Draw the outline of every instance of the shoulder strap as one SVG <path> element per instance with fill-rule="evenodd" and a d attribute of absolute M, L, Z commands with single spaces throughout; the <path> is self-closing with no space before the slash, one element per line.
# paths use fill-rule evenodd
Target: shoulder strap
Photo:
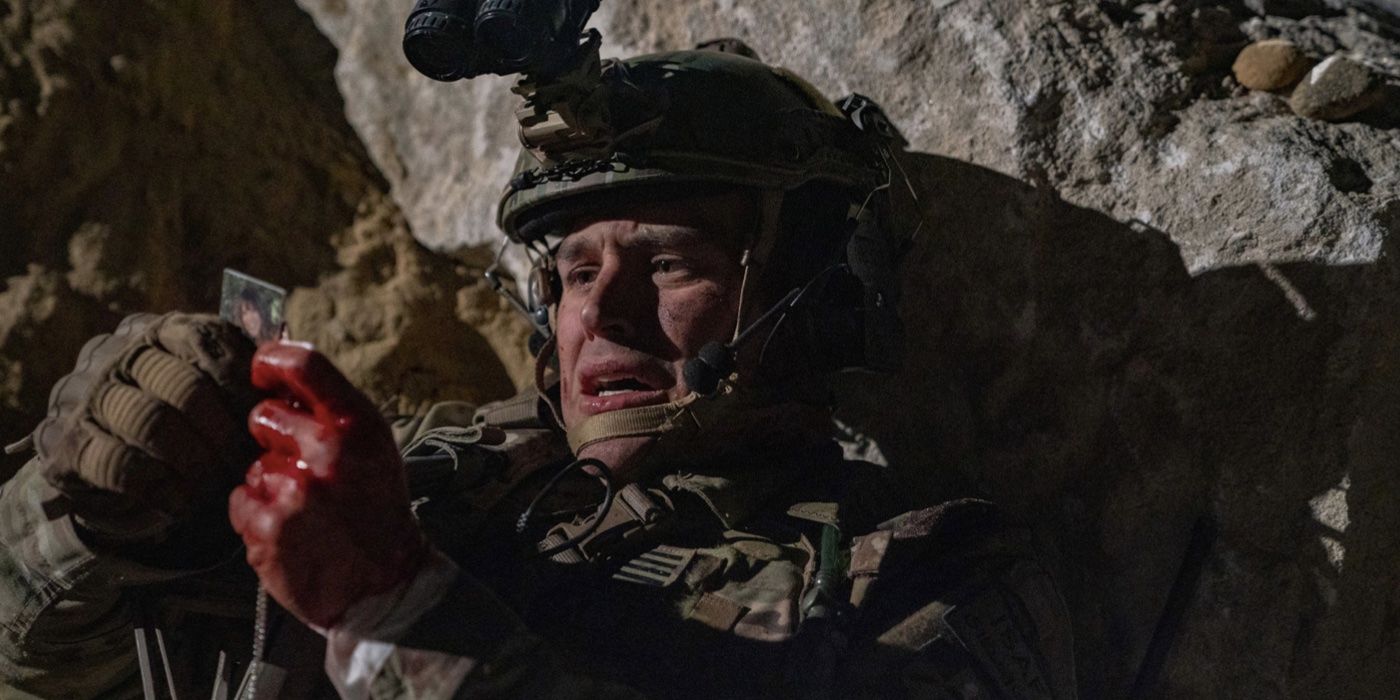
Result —
<path fill-rule="evenodd" d="M 547 429 L 553 426 L 552 415 L 535 387 L 528 387 L 512 397 L 483 405 L 474 413 L 473 422 L 508 429 Z"/>

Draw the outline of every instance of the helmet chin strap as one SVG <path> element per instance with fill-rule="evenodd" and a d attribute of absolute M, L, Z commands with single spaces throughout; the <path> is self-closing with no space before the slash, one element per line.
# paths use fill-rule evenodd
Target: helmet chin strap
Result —
<path fill-rule="evenodd" d="M 680 399 L 663 404 L 616 410 L 591 416 L 567 431 L 568 442 L 575 455 L 588 446 L 612 439 L 635 437 L 660 437 L 670 435 L 681 441 L 700 433 L 708 422 L 701 415 L 712 401 L 707 401 L 697 392 L 693 391 Z"/>
<path fill-rule="evenodd" d="M 664 404 L 612 411 L 592 416 L 566 432 L 570 446 L 576 457 L 587 447 L 610 440 L 628 438 L 651 438 L 639 455 L 641 462 L 651 465 L 679 466 L 690 463 L 701 463 L 721 452 L 748 447 L 758 438 L 773 447 L 826 431 L 830 415 L 825 407 L 783 402 L 779 397 L 761 389 L 740 390 L 731 382 L 715 394 L 708 396 L 693 392 L 675 401 Z"/>

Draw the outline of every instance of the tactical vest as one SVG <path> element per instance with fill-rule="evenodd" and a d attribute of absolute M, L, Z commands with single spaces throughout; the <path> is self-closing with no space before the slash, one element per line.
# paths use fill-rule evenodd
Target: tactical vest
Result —
<path fill-rule="evenodd" d="M 811 453 L 800 477 L 748 513 L 736 512 L 705 488 L 706 474 L 675 474 L 621 488 L 601 518 L 588 508 L 519 536 L 502 528 L 531 499 L 519 491 L 532 480 L 537 484 L 572 460 L 557 433 L 542 427 L 538 407 L 520 398 L 478 411 L 473 426 L 422 426 L 406 449 L 418 513 L 435 544 L 507 600 L 531 629 L 550 641 L 578 670 L 667 697 L 841 697 L 841 688 L 886 689 L 894 697 L 910 672 L 952 697 L 1066 698 L 1074 696 L 1072 649 L 1063 605 L 1023 533 L 1007 526 L 991 503 L 974 499 L 949 501 L 930 508 L 894 513 L 868 486 L 882 480 L 873 465 L 843 461 L 828 449 Z M 534 541 L 549 557 L 531 557 L 518 544 Z"/>

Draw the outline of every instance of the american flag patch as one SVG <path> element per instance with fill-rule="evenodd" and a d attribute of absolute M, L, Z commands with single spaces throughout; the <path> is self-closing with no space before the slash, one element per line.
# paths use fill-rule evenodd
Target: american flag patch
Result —
<path fill-rule="evenodd" d="M 612 575 L 613 579 L 625 582 L 660 588 L 668 587 L 676 582 L 694 557 L 694 550 L 664 545 L 660 545 L 631 559 L 620 566 Z"/>

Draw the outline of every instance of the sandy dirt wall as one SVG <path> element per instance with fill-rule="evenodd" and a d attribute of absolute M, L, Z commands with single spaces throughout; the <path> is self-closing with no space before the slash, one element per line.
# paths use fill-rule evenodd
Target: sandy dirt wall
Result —
<path fill-rule="evenodd" d="M 315 341 L 377 399 L 397 410 L 414 410 L 425 402 L 448 397 L 482 401 L 509 394 L 527 375 L 522 325 L 486 290 L 478 275 L 489 253 L 463 249 L 455 259 L 431 254 L 414 240 L 385 182 L 349 124 L 332 74 L 338 53 L 303 11 L 290 2 L 257 1 L 82 2 L 7 0 L 0 4 L 0 417 L 5 443 L 18 438 L 39 420 L 50 387 L 67 370 L 83 341 L 134 311 L 216 310 L 221 269 L 232 266 L 294 290 L 287 309 L 294 336 Z"/>

